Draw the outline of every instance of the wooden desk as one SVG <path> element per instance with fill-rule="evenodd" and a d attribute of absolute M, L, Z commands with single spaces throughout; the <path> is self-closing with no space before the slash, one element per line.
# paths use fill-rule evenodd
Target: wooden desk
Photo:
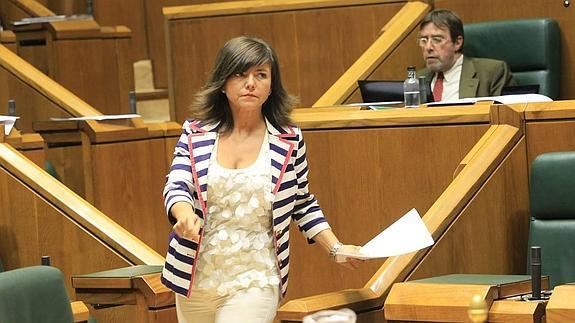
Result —
<path fill-rule="evenodd" d="M 17 129 L 13 128 L 10 134 L 5 137 L 5 142 L 9 144 L 19 151 L 25 156 L 32 161 L 37 165 L 42 168 L 44 168 L 45 157 L 45 153 L 43 149 L 44 145 L 44 141 L 42 137 L 38 134 L 34 133 L 23 134 L 19 131 Z"/>
<path fill-rule="evenodd" d="M 9 49 L 14 52 L 16 52 L 16 38 L 13 32 L 8 30 L 2 30 L 4 31 L 0 31 L 0 44 L 1 44 Z"/>
<path fill-rule="evenodd" d="M 174 123 L 147 125 L 138 118 L 131 119 L 100 121 L 54 121 L 38 122 L 34 124 L 35 129 L 43 136 L 46 142 L 47 159 L 51 161 L 64 184 L 95 206 L 159 253 L 165 255 L 167 248 L 167 237 L 171 228 L 166 218 L 162 197 L 162 192 L 175 143 L 181 132 L 181 126 Z"/>
<path fill-rule="evenodd" d="M 133 266 L 113 270 L 72 277 L 72 284 L 76 291 L 76 298 L 94 307 L 94 315 L 98 316 L 98 310 L 112 306 L 135 306 L 135 315 L 129 318 L 129 322 L 147 323 L 159 323 L 176 322 L 174 293 L 160 283 L 161 266 Z"/>
<path fill-rule="evenodd" d="M 546 308 L 546 318 L 548 323 L 554 323 L 575 322 L 575 284 L 564 285 L 556 286 L 550 298 Z"/>
<path fill-rule="evenodd" d="M 130 30 L 125 26 L 102 27 L 93 20 L 70 20 L 14 27 L 14 32 L 16 36 L 17 54 L 44 73 L 104 114 L 117 114 L 130 113 L 128 92 L 134 89 L 133 68 L 133 61 L 130 50 Z"/>
<path fill-rule="evenodd" d="M 448 275 L 394 284 L 385 302 L 384 308 L 385 318 L 388 322 L 399 321 L 430 322 L 467 322 L 470 300 L 475 295 L 480 295 L 485 301 L 489 310 L 488 322 L 541 322 L 544 315 L 545 302 L 529 302 L 507 299 L 511 297 L 531 293 L 531 278 L 527 275 Z M 546 275 L 542 281 L 542 288 L 546 290 L 549 286 L 549 279 Z"/>
<path fill-rule="evenodd" d="M 393 214 L 402 214 L 415 205 L 436 242 L 431 248 L 408 254 L 389 258 L 377 269 L 378 262 L 367 262 L 353 275 L 331 275 L 332 286 L 322 288 L 330 292 L 298 299 L 290 299 L 278 310 L 278 317 L 285 322 L 298 321 L 304 316 L 318 310 L 348 307 L 356 310 L 362 320 L 381 309 L 391 288 L 395 283 L 456 272 L 465 273 L 524 273 L 526 266 L 525 247 L 527 243 L 529 218 L 526 162 L 522 120 L 522 105 L 481 107 L 424 109 L 403 109 L 384 111 L 353 111 L 339 114 L 330 112 L 323 120 L 309 113 L 304 113 L 294 118 L 304 129 L 305 138 L 308 145 L 309 181 L 332 225 L 342 240 L 360 244 L 389 225 Z M 321 256 L 305 250 L 306 255 L 298 254 L 296 242 L 298 235 L 294 233 L 293 254 L 294 264 L 289 264 L 295 275 L 290 275 L 290 283 L 311 289 L 320 284 L 329 286 L 312 271 L 321 272 L 321 278 L 331 274 L 329 263 L 320 264 Z M 447 151 L 461 144 L 456 142 L 473 138 L 474 144 L 458 151 L 466 151 L 465 156 L 454 157 L 457 153 Z M 449 169 L 451 173 L 448 185 L 443 187 L 421 187 L 447 178 L 447 173 L 438 175 Z M 478 124 L 464 126 L 465 132 L 458 135 L 453 126 L 457 123 L 473 122 L 473 118 Z M 470 132 L 473 127 L 482 128 L 481 119 L 490 125 L 476 137 Z M 447 166 L 447 158 L 458 159 L 457 165 Z M 300 268 L 295 262 L 299 259 L 310 259 Z M 378 323 L 384 319 L 380 312 L 378 320 L 365 321 Z M 427 143 L 435 143 L 428 149 L 423 147 Z M 429 166 L 429 173 L 422 170 Z M 372 278 L 365 282 L 366 275 Z"/>

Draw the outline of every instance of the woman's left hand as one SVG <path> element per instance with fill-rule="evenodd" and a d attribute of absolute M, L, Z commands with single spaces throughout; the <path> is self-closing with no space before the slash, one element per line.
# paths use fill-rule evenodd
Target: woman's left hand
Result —
<path fill-rule="evenodd" d="M 351 257 L 347 257 L 337 256 L 337 254 L 334 260 L 339 264 L 349 269 L 357 269 L 361 264 L 365 262 L 365 260 L 355 258 Z M 359 246 L 351 245 L 342 245 L 338 252 L 345 253 L 358 253 L 360 248 Z"/>

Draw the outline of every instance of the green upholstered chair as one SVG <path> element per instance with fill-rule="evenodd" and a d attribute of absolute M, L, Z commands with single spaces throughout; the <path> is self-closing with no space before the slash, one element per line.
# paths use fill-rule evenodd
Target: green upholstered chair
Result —
<path fill-rule="evenodd" d="M 50 323 L 59 323 L 74 322 L 71 305 L 64 282 L 62 272 L 56 268 L 48 266 L 33 266 L 7 271 L 0 273 L 0 322 L 37 323 L 37 322 Z"/>
<path fill-rule="evenodd" d="M 530 210 L 531 214 L 529 246 L 541 246 L 542 258 L 542 274 L 549 275 L 551 287 L 570 282 L 575 282 L 575 151 L 570 152 L 556 152 L 539 155 L 532 163 L 530 179 Z"/>
<path fill-rule="evenodd" d="M 492 21 L 464 25 L 464 54 L 471 57 L 481 57 L 499 59 L 508 63 L 516 81 L 520 85 L 540 84 L 539 93 L 554 99 L 559 99 L 560 79 L 560 31 L 557 23 L 554 19 L 541 18 L 535 19 Z"/>

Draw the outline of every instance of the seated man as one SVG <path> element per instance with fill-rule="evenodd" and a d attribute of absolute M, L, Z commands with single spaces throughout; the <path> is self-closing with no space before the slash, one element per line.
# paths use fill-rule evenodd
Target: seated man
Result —
<path fill-rule="evenodd" d="M 453 12 L 443 9 L 437 9 L 427 14 L 420 24 L 420 30 L 418 38 L 418 43 L 422 49 L 426 67 L 418 72 L 418 76 L 426 76 L 427 80 L 431 82 L 431 87 L 435 101 L 445 101 L 471 97 L 499 96 L 503 87 L 515 84 L 508 66 L 505 62 L 492 59 L 464 57 L 463 53 L 464 35 L 462 22 Z"/>

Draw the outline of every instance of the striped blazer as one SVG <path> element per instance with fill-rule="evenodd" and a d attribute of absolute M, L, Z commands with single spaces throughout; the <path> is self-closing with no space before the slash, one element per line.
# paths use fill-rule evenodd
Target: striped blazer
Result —
<path fill-rule="evenodd" d="M 292 219 L 309 242 L 313 244 L 312 237 L 321 231 L 330 228 L 314 196 L 308 192 L 306 150 L 300 129 L 296 127 L 277 128 L 266 120 L 269 140 L 272 190 L 274 197 L 272 205 L 272 216 L 274 244 L 277 257 L 277 266 L 281 280 L 280 284 L 281 296 L 285 295 L 288 283 L 289 261 L 289 225 Z M 217 134 L 218 124 L 204 124 L 196 120 L 187 120 L 183 126 L 183 132 L 176 146 L 172 164 L 164 191 L 165 206 L 171 223 L 176 223 L 169 210 L 175 202 L 184 201 L 193 205 L 195 213 L 205 222 L 210 220 L 207 216 L 207 175 L 209 163 Z M 201 244 L 204 230 L 200 230 L 200 241 L 191 241 L 177 236 L 173 231 L 170 235 L 169 246 L 161 278 L 163 284 L 177 293 L 189 297 L 195 274 L 195 263 L 202 249 Z"/>

